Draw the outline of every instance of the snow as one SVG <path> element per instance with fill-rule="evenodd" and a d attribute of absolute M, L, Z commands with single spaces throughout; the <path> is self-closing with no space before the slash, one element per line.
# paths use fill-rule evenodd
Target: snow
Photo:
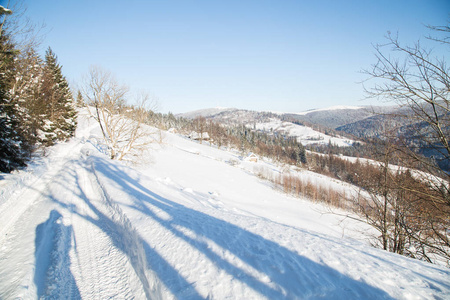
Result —
<path fill-rule="evenodd" d="M 9 15 L 13 13 L 12 12 L 11 10 L 4 7 L 0 5 L 0 10 L 1 14 Z"/>
<path fill-rule="evenodd" d="M 288 122 L 281 121 L 280 119 L 275 118 L 271 118 L 269 122 L 257 123 L 255 125 L 256 130 L 273 131 L 295 137 L 304 145 L 315 144 L 326 144 L 331 143 L 338 146 L 350 146 L 354 141 L 349 139 L 337 137 L 333 137 L 317 131 L 309 127 Z"/>
<path fill-rule="evenodd" d="M 184 113 L 177 114 L 177 116 L 181 116 L 181 117 L 193 119 L 197 117 L 206 117 L 215 115 L 223 112 L 236 110 L 235 108 L 221 107 L 216 107 L 214 108 L 202 109 Z"/>
<path fill-rule="evenodd" d="M 325 108 L 309 110 L 307 111 L 295 113 L 293 114 L 301 115 L 305 115 L 316 112 L 320 111 L 324 111 L 343 110 L 354 110 L 363 109 L 364 107 L 357 106 L 353 106 L 337 105 L 338 106 L 333 106 Z"/>
<path fill-rule="evenodd" d="M 445 268 L 371 248 L 360 233 L 368 228 L 361 223 L 325 213 L 326 207 L 280 193 L 267 182 L 254 175 L 255 165 L 271 172 L 280 173 L 282 168 L 268 161 L 248 162 L 236 153 L 223 151 L 207 145 L 193 142 L 178 135 L 167 133 L 163 144 L 151 152 L 153 163 L 132 166 L 109 160 L 100 144 L 100 132 L 94 121 L 81 113 L 76 137 L 69 142 L 50 148 L 47 156 L 25 170 L 12 174 L 2 174 L 0 200 L 0 299 L 68 298 L 73 299 L 131 299 L 303 299 L 308 298 L 359 299 L 444 299 L 450 296 L 450 270 Z M 340 185 L 344 190 L 346 185 L 306 171 L 301 174 L 320 184 Z"/>

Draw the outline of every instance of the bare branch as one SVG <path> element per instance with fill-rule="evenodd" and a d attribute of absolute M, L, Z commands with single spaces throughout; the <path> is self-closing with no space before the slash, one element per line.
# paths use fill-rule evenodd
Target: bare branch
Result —
<path fill-rule="evenodd" d="M 98 67 L 91 67 L 83 89 L 83 94 L 87 104 L 94 107 L 95 112 L 92 116 L 99 123 L 105 142 L 109 149 L 111 159 L 123 160 L 125 156 L 131 154 L 136 155 L 146 150 L 151 143 L 156 141 L 150 137 L 154 132 L 144 123 L 148 120 L 149 110 L 152 106 L 149 96 L 145 94 L 141 94 L 137 100 L 137 105 L 131 105 L 127 104 L 127 99 L 129 91 L 128 87 L 119 84 L 112 75 L 112 74 Z"/>

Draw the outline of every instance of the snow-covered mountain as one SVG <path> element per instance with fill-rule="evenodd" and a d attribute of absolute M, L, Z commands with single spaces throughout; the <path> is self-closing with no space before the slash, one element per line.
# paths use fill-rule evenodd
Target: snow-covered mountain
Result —
<path fill-rule="evenodd" d="M 303 299 L 307 298 L 344 299 L 447 299 L 450 294 L 450 271 L 446 268 L 411 259 L 370 247 L 362 232 L 371 230 L 362 223 L 330 213 L 327 207 L 281 193 L 255 174 L 262 171 L 280 173 L 283 168 L 267 160 L 247 161 L 235 153 L 196 143 L 175 134 L 166 133 L 164 143 L 154 148 L 136 167 L 109 160 L 102 150 L 99 128 L 86 114 L 80 113 L 76 135 L 70 142 L 49 148 L 47 156 L 38 160 L 25 170 L 11 174 L 2 174 L 0 178 L 0 299 L 181 299 Z M 353 190 L 346 184 L 304 170 L 297 173 L 315 184 Z"/>
<path fill-rule="evenodd" d="M 309 126 L 301 125 L 286 121 L 283 121 L 277 118 L 271 118 L 266 121 L 261 122 L 253 124 L 253 128 L 267 132 L 277 132 L 284 135 L 289 136 L 296 137 L 298 141 L 304 145 L 315 144 L 331 144 L 340 146 L 345 147 L 350 146 L 355 142 L 352 139 L 337 135 L 331 135 L 315 130 Z M 248 124 L 249 128 L 252 126 Z"/>
<path fill-rule="evenodd" d="M 209 117 L 225 112 L 231 112 L 239 110 L 235 108 L 233 108 L 215 107 L 217 108 L 210 108 L 197 110 L 189 112 L 183 113 L 177 115 L 185 118 L 192 119 L 199 117 Z"/>
<path fill-rule="evenodd" d="M 313 129 L 314 123 L 302 124 L 299 117 L 309 116 L 310 112 L 306 112 L 303 114 L 294 114 L 267 112 L 261 112 L 249 110 L 235 109 L 212 108 L 212 109 L 199 110 L 178 115 L 176 116 L 192 119 L 199 117 L 203 117 L 227 125 L 244 125 L 252 129 L 265 131 L 270 133 L 274 132 L 288 136 L 296 137 L 298 141 L 305 145 L 312 144 L 326 144 L 330 143 L 341 146 L 350 146 L 354 141 L 353 139 L 337 134 L 332 135 L 324 133 L 325 130 L 318 130 L 318 128 Z M 317 125 L 324 129 L 327 127 L 317 123 Z M 339 108 L 329 108 L 333 111 L 339 110 Z M 352 110 L 359 110 L 359 108 L 345 108 Z M 330 110 L 323 109 L 322 112 Z"/>
<path fill-rule="evenodd" d="M 222 122 L 226 122 L 236 124 L 261 122 L 267 120 L 267 118 L 278 118 L 284 121 L 289 120 L 304 123 L 311 125 L 317 125 L 326 128 L 334 129 L 338 127 L 353 123 L 391 111 L 396 110 L 396 106 L 334 106 L 326 108 L 316 109 L 300 112 L 263 112 L 231 108 L 210 108 L 179 114 L 177 116 L 193 119 L 200 116 Z"/>
<path fill-rule="evenodd" d="M 305 115 L 318 112 L 321 111 L 330 111 L 349 110 L 358 110 L 363 109 L 366 107 L 358 106 L 351 106 L 339 105 L 335 105 L 337 106 L 333 106 L 325 108 L 314 109 L 302 112 L 297 113 L 295 114 L 301 115 Z"/>
<path fill-rule="evenodd" d="M 287 113 L 282 115 L 286 118 L 289 118 L 296 121 L 309 123 L 333 129 L 352 123 L 356 122 L 394 110 L 397 107 L 391 106 L 334 106 L 328 108 L 312 110 L 299 113 Z"/>

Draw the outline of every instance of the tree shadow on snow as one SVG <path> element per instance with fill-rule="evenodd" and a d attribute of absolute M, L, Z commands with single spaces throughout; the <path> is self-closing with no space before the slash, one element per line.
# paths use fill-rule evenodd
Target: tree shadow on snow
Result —
<path fill-rule="evenodd" d="M 364 282 L 352 279 L 329 267 L 315 262 L 278 244 L 230 223 L 179 204 L 154 193 L 117 167 L 98 158 L 94 163 L 95 170 L 119 185 L 122 190 L 134 197 L 134 203 L 131 207 L 144 213 L 177 237 L 183 240 L 203 254 L 219 268 L 257 292 L 271 299 L 326 298 L 341 299 L 372 298 L 383 299 L 393 299 L 387 293 Z M 190 297 L 186 292 L 186 288 L 191 285 L 147 243 L 143 242 L 147 257 L 148 264 L 157 274 L 159 278 L 170 290 L 177 297 L 201 298 L 193 287 L 189 289 Z M 264 276 L 256 276 L 251 274 L 241 267 L 230 262 L 212 250 L 205 239 L 209 240 L 226 250 Z M 154 211 L 163 211 L 171 217 L 160 218 Z M 201 239 L 186 234 L 182 228 L 188 229 Z"/>
<path fill-rule="evenodd" d="M 128 219 L 120 219 L 122 215 L 119 208 L 111 203 L 110 209 L 116 210 L 107 215 L 98 209 L 91 201 L 83 189 L 83 184 L 79 175 L 74 172 L 70 175 L 76 180 L 77 191 L 77 195 L 89 208 L 95 215 L 94 217 L 80 213 L 75 206 L 69 206 L 56 198 L 52 197 L 52 200 L 64 208 L 68 209 L 73 213 L 85 219 L 100 229 L 108 235 L 115 247 L 121 250 L 121 252 L 127 256 L 134 270 L 140 281 L 145 293 L 147 299 L 161 299 L 161 291 L 158 283 L 162 278 L 153 278 L 147 272 L 146 266 L 151 265 L 156 261 L 159 268 L 164 269 L 165 278 L 163 282 L 174 295 L 176 291 L 171 287 L 176 285 L 183 290 L 183 295 L 189 299 L 202 299 L 193 286 L 180 276 L 176 270 L 167 262 L 144 240 L 139 235 L 134 229 Z M 81 166 L 89 171 L 89 166 L 82 164 Z M 148 257 L 152 257 L 154 261 L 148 261 Z M 59 185 L 64 186 L 62 178 Z"/>
<path fill-rule="evenodd" d="M 67 209 L 72 213 L 77 215 L 99 228 L 110 238 L 113 244 L 127 256 L 141 283 L 147 299 L 163 299 L 159 282 L 163 282 L 173 295 L 182 295 L 186 299 L 204 299 L 195 289 L 192 284 L 188 282 L 135 231 L 128 219 L 122 220 L 113 219 L 118 211 L 113 212 L 113 217 L 102 212 L 93 204 L 83 189 L 82 179 L 73 167 L 65 170 L 70 178 L 75 179 L 74 187 L 76 196 L 85 203 L 95 215 L 94 217 L 79 212 L 76 205 L 59 200 L 60 195 L 55 195 L 51 192 L 42 195 L 49 198 L 63 209 Z M 75 239 L 71 244 L 73 238 L 73 226 L 65 226 L 62 222 L 62 215 L 56 210 L 52 210 L 47 220 L 36 227 L 35 238 L 35 265 L 34 280 L 37 290 L 37 298 L 52 299 L 81 299 L 80 291 L 77 286 L 76 281 L 70 269 L 71 264 L 69 253 L 72 247 L 77 252 Z M 70 185 L 68 185 L 64 176 L 56 177 L 54 183 L 69 190 Z M 74 159 L 71 163 L 92 172 L 89 165 Z M 153 269 L 163 270 L 163 276 L 154 277 L 151 271 Z M 121 209 L 111 204 L 111 209 Z M 150 272 L 148 272 L 147 266 L 150 266 Z"/>

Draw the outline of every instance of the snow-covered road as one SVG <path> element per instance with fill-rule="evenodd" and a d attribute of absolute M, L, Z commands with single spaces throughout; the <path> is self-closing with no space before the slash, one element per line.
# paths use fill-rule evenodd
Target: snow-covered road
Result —
<path fill-rule="evenodd" d="M 252 299 L 444 299 L 450 297 L 450 273 L 448 269 L 378 250 L 347 236 L 342 237 L 342 228 L 338 228 L 339 216 L 321 216 L 319 206 L 281 194 L 249 172 L 244 163 L 237 167 L 226 163 L 235 155 L 204 145 L 194 144 L 174 135 L 167 135 L 165 146 L 154 151 L 154 164 L 135 168 L 111 161 L 95 146 L 95 125 L 81 117 L 77 137 L 68 143 L 57 145 L 40 166 L 11 175 L 5 175 L 1 181 L 0 214 L 0 299 Z M 196 151 L 183 151 L 192 146 Z"/>
<path fill-rule="evenodd" d="M 59 158 L 45 174 L 30 185 L 23 187 L 1 212 L 2 216 L 1 225 L 2 230 L 0 256 L 3 262 L 0 272 L 0 289 L 2 298 L 17 298 L 30 299 L 42 296 L 52 298 L 77 298 L 92 299 L 145 297 L 148 293 L 148 284 L 145 274 L 145 264 L 140 265 L 136 251 L 138 247 L 142 248 L 131 228 L 121 217 L 120 213 L 105 197 L 102 189 L 92 171 L 92 167 L 80 152 L 82 144 L 73 144 L 67 148 L 67 153 L 59 153 L 62 163 L 58 163 Z"/>

